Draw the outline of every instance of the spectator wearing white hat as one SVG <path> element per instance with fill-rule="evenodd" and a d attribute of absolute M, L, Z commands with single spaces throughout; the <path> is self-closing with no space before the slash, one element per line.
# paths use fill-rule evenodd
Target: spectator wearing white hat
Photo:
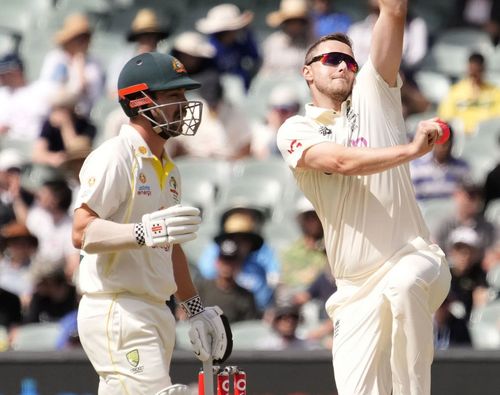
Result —
<path fill-rule="evenodd" d="M 275 155 L 279 155 L 279 151 L 276 144 L 276 137 L 279 127 L 283 124 L 285 120 L 294 115 L 298 114 L 300 107 L 300 99 L 296 90 L 287 85 L 276 85 L 269 94 L 268 105 L 265 121 L 263 122 L 254 123 L 252 130 L 251 155 L 258 159 L 266 159 Z"/>
<path fill-rule="evenodd" d="M 266 20 L 267 24 L 273 28 L 279 28 L 280 30 L 272 33 L 265 39 L 262 45 L 263 64 L 260 72 L 264 75 L 268 75 L 296 76 L 300 75 L 304 62 L 305 55 L 308 47 L 312 40 L 312 27 L 307 0 L 282 0 L 278 10 L 268 14 Z"/>
<path fill-rule="evenodd" d="M 468 319 L 472 310 L 483 299 L 482 294 L 487 288 L 486 276 L 481 267 L 480 262 L 477 258 L 477 251 L 481 246 L 479 234 L 471 227 L 464 226 L 454 229 L 450 234 L 449 239 L 451 246 L 448 255 L 452 277 L 450 290 L 464 306 L 464 317 Z"/>
<path fill-rule="evenodd" d="M 40 75 L 40 80 L 49 81 L 78 95 L 77 112 L 84 115 L 89 115 L 92 107 L 102 94 L 104 85 L 104 72 L 98 61 L 88 53 L 92 32 L 88 18 L 85 14 L 75 13 L 66 17 L 63 26 L 55 35 L 55 41 L 58 47 L 47 54 L 43 63 Z"/>
<path fill-rule="evenodd" d="M 250 26 L 254 16 L 253 12 L 247 10 L 242 12 L 235 4 L 225 3 L 216 6 L 210 9 L 205 17 L 198 20 L 195 25 L 196 29 L 200 32 L 209 36 L 210 43 L 216 48 L 215 62 L 220 72 L 234 74 L 242 78 L 245 88 L 248 89 L 252 80 L 259 68 L 261 63 L 261 59 L 256 41 L 253 36 Z"/>

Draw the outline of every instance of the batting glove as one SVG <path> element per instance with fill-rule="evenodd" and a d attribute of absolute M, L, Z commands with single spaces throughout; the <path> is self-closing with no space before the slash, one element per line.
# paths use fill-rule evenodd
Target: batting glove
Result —
<path fill-rule="evenodd" d="M 136 236 L 139 244 L 144 244 L 150 247 L 167 247 L 171 244 L 179 244 L 196 239 L 196 233 L 201 222 L 200 210 L 195 207 L 176 205 L 171 207 L 143 215 L 141 224 L 137 224 L 135 228 Z M 143 233 L 143 241 L 141 238 L 141 233 Z"/>
<path fill-rule="evenodd" d="M 227 319 L 223 314 L 222 310 L 217 306 L 204 308 L 199 297 L 195 296 L 187 301 L 181 303 L 181 306 L 187 314 L 190 325 L 189 336 L 193 351 L 199 360 L 203 362 L 209 360 L 213 360 L 217 363 L 222 363 L 230 356 L 232 349 L 232 333 Z"/>

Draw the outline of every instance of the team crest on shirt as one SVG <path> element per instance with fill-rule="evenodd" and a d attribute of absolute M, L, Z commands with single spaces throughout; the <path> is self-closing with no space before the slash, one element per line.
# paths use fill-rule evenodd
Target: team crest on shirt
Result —
<path fill-rule="evenodd" d="M 169 189 L 172 195 L 172 197 L 176 204 L 180 202 L 179 196 L 179 193 L 177 189 L 178 185 L 176 180 L 174 176 L 171 176 L 169 180 Z"/>
<path fill-rule="evenodd" d="M 88 178 L 87 183 L 88 186 L 91 187 L 94 185 L 96 180 L 95 177 L 92 176 Z"/>
<path fill-rule="evenodd" d="M 142 146 L 138 147 L 138 152 L 143 155 L 145 155 L 148 151 L 146 147 L 145 146 Z"/>
<path fill-rule="evenodd" d="M 132 367 L 131 372 L 135 374 L 140 373 L 142 373 L 144 369 L 144 366 L 139 366 L 140 360 L 139 352 L 138 349 L 134 349 L 126 354 L 126 357 L 128 362 Z"/>

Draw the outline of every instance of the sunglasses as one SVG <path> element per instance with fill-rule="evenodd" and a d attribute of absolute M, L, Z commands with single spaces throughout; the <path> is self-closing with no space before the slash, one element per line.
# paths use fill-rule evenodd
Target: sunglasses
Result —
<path fill-rule="evenodd" d="M 321 54 L 312 58 L 306 65 L 309 65 L 319 60 L 322 64 L 338 66 L 341 62 L 345 62 L 348 69 L 354 73 L 358 73 L 359 67 L 357 63 L 352 56 L 339 52 L 330 52 L 328 53 Z"/>

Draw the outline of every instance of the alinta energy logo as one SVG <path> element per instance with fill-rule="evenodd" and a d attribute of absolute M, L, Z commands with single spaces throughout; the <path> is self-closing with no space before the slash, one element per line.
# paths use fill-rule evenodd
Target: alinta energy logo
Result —
<path fill-rule="evenodd" d="M 144 366 L 143 365 L 139 366 L 140 361 L 140 357 L 138 349 L 134 349 L 126 354 L 126 357 L 128 362 L 132 367 L 131 372 L 135 374 L 140 373 L 144 370 Z"/>

